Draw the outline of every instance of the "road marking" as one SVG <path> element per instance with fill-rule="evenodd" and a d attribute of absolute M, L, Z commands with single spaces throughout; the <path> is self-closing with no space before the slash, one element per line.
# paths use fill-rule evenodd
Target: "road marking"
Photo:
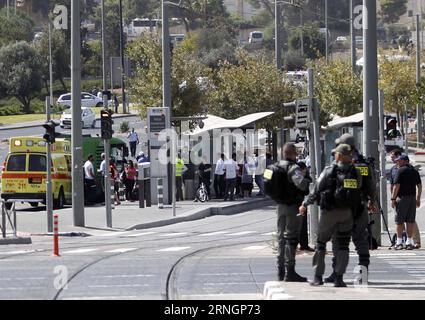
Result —
<path fill-rule="evenodd" d="M 118 300 L 137 299 L 141 299 L 144 297 L 138 296 L 96 296 L 92 297 L 86 296 L 88 297 L 77 297 L 63 298 L 63 300 Z"/>
<path fill-rule="evenodd" d="M 133 275 L 111 275 L 95 276 L 91 276 L 91 278 L 132 278 L 149 277 L 153 277 L 156 275 L 150 274 L 137 274 Z"/>
<path fill-rule="evenodd" d="M 147 287 L 151 285 L 147 284 L 125 284 L 127 285 L 121 284 L 123 285 L 92 285 L 87 287 L 92 288 L 103 288 L 120 287 Z"/>
<path fill-rule="evenodd" d="M 249 281 L 251 282 L 219 282 L 209 283 L 207 282 L 202 284 L 205 286 L 210 286 L 227 285 L 247 285 L 247 284 L 255 286 L 256 284 L 254 281 Z M 260 283 L 256 283 L 259 285 L 262 284 L 261 282 Z"/>
<path fill-rule="evenodd" d="M 162 237 L 166 237 L 175 236 L 173 237 L 182 236 L 188 234 L 187 232 L 183 232 L 179 233 L 170 233 L 159 235 Z"/>
<path fill-rule="evenodd" d="M 157 252 L 172 252 L 185 250 L 191 248 L 189 247 L 170 247 L 168 248 L 157 250 Z"/>
<path fill-rule="evenodd" d="M 6 281 L 23 280 L 43 280 L 48 278 L 42 277 L 23 277 L 21 278 L 0 278 L 0 281 Z"/>
<path fill-rule="evenodd" d="M 251 250 L 261 250 L 267 248 L 267 246 L 248 246 L 250 247 L 246 247 L 241 250 L 245 250 L 243 251 Z"/>
<path fill-rule="evenodd" d="M 9 255 L 17 254 L 30 253 L 36 252 L 36 250 L 19 250 L 17 251 L 1 252 L 0 253 L 0 254 Z"/>
<path fill-rule="evenodd" d="M 228 233 L 224 231 L 218 231 L 216 232 L 212 232 L 198 235 L 201 236 L 205 237 L 209 236 L 213 236 Z"/>
<path fill-rule="evenodd" d="M 155 234 L 158 232 L 142 232 L 144 233 L 139 233 L 127 235 L 126 237 L 136 237 L 148 235 Z"/>
<path fill-rule="evenodd" d="M 0 290 L 42 290 L 47 288 L 45 287 L 36 287 L 32 286 L 30 287 L 0 287 Z"/>
<path fill-rule="evenodd" d="M 237 236 L 249 234 L 256 233 L 256 231 L 244 231 L 240 232 L 231 234 L 227 234 L 230 236 Z"/>
<path fill-rule="evenodd" d="M 108 251 L 104 251 L 107 253 L 123 253 L 136 250 L 139 248 L 119 248 L 117 249 L 112 250 Z"/>
<path fill-rule="evenodd" d="M 86 249 L 80 249 L 68 251 L 62 252 L 65 254 L 73 254 L 84 253 L 91 252 L 99 250 L 99 249 L 92 248 L 88 248 Z"/>
<path fill-rule="evenodd" d="M 376 256 L 382 258 L 396 256 L 416 256 L 416 254 L 414 253 L 395 253 L 391 254 L 376 254 Z"/>
<path fill-rule="evenodd" d="M 251 273 L 247 272 L 245 273 L 206 273 L 196 274 L 199 276 L 227 276 L 244 275 L 252 275 L 250 274 L 259 275 L 269 275 L 273 273 L 257 273 L 255 272 Z"/>
<path fill-rule="evenodd" d="M 127 231 L 124 232 L 115 232 L 98 235 L 98 237 L 111 237 L 121 235 L 130 233 Z"/>
<path fill-rule="evenodd" d="M 277 235 L 277 232 L 270 232 L 268 233 L 264 233 L 260 235 L 266 236 L 270 236 Z"/>

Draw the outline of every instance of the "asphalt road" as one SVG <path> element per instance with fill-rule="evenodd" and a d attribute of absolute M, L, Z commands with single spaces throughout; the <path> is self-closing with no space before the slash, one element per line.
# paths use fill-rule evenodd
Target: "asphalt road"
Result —
<path fill-rule="evenodd" d="M 276 281 L 275 248 L 276 215 L 274 206 L 230 216 L 213 216 L 205 219 L 145 230 L 123 232 L 84 238 L 61 238 L 60 247 L 61 257 L 52 257 L 51 238 L 33 238 L 33 245 L 9 246 L 0 248 L 0 299 L 209 299 L 237 299 L 241 300 L 262 299 L 265 281 Z M 288 285 L 286 289 L 290 299 L 338 299 L 343 296 L 347 299 L 380 299 L 384 297 L 407 299 L 418 297 L 418 291 L 422 294 L 425 287 L 425 250 L 396 251 L 384 247 L 373 251 L 370 276 L 371 289 L 360 291 L 352 286 L 357 259 L 354 250 L 350 254 L 350 262 L 346 277 L 349 288 L 336 289 L 328 285 L 314 290 L 307 284 Z M 313 254 L 298 252 L 297 265 L 298 272 L 312 279 L 311 259 Z M 330 266 L 330 254 L 327 258 L 327 265 Z"/>

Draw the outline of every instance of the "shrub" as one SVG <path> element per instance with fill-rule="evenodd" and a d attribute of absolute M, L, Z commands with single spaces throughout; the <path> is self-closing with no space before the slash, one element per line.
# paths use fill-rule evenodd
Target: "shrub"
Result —
<path fill-rule="evenodd" d="M 120 131 L 121 133 L 125 133 L 129 131 L 130 127 L 129 126 L 129 122 L 127 121 L 122 121 L 120 124 Z"/>

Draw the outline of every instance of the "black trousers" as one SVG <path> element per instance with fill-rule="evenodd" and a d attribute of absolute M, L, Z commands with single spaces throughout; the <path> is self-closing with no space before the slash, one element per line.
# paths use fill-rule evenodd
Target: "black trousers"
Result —
<path fill-rule="evenodd" d="M 224 174 L 223 175 L 219 175 L 215 174 L 214 177 L 214 184 L 213 184 L 216 197 L 221 198 L 224 196 L 225 189 Z"/>
<path fill-rule="evenodd" d="M 181 201 L 185 200 L 183 198 L 183 181 L 181 176 L 176 176 L 176 201 Z"/>
<path fill-rule="evenodd" d="M 134 158 L 136 154 L 137 142 L 135 141 L 133 142 L 129 142 L 130 146 L 130 150 L 131 156 L 132 157 Z"/>
<path fill-rule="evenodd" d="M 309 245 L 307 225 L 307 215 L 303 215 L 302 218 L 302 223 L 301 230 L 299 238 L 300 247 L 303 248 L 307 248 Z"/>
<path fill-rule="evenodd" d="M 125 185 L 125 196 L 126 200 L 135 200 L 132 197 L 132 191 L 134 187 L 135 183 L 135 180 L 130 180 L 126 179 L 124 183 Z"/>

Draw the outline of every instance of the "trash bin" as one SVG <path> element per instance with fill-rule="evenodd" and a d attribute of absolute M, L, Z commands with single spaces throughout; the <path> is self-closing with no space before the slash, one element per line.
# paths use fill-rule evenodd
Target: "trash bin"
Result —
<path fill-rule="evenodd" d="M 146 202 L 146 207 L 151 207 L 151 197 L 150 174 L 150 165 L 149 161 L 144 163 L 138 163 L 138 178 L 139 200 L 139 208 L 144 208 L 145 206 L 145 200 Z"/>

